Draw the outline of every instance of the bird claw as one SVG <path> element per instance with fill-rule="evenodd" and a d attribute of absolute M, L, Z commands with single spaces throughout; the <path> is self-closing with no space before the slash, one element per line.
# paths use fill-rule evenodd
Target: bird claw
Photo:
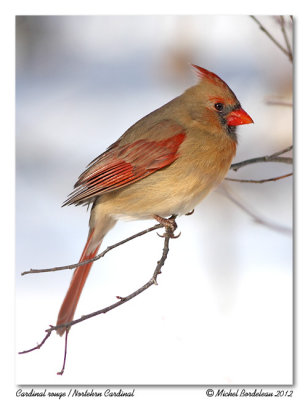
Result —
<path fill-rule="evenodd" d="M 154 217 L 160 224 L 164 226 L 165 230 L 165 233 L 161 234 L 157 233 L 158 236 L 164 238 L 168 237 L 174 239 L 178 238 L 181 234 L 181 231 L 179 234 L 175 235 L 174 236 L 174 232 L 177 228 L 177 225 L 175 221 L 176 216 L 174 215 L 167 219 L 159 216 L 158 215 L 154 215 Z"/>
<path fill-rule="evenodd" d="M 193 214 L 195 210 L 193 208 L 192 210 L 184 215 L 189 216 Z"/>
<path fill-rule="evenodd" d="M 181 232 L 180 232 L 176 235 L 175 236 L 172 232 L 172 236 L 169 236 L 173 239 L 176 239 L 180 237 L 181 236 Z"/>
<path fill-rule="evenodd" d="M 157 233 L 158 236 L 162 238 L 164 238 L 168 237 L 172 239 L 176 239 L 180 237 L 181 233 L 180 231 L 179 234 L 175 235 L 174 234 L 172 231 L 170 232 L 166 232 L 162 234 Z"/>

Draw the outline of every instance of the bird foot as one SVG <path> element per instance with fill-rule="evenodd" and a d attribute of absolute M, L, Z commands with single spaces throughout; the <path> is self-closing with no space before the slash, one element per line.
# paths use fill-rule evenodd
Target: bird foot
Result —
<path fill-rule="evenodd" d="M 164 218 L 157 215 L 154 215 L 154 219 L 156 219 L 159 223 L 163 225 L 165 229 L 165 233 L 161 235 L 162 234 L 158 234 L 158 236 L 163 237 L 169 237 L 174 239 L 179 237 L 181 235 L 181 231 L 178 235 L 174 235 L 174 231 L 177 229 L 177 225 L 175 221 L 176 215 L 173 215 L 169 218 Z"/>

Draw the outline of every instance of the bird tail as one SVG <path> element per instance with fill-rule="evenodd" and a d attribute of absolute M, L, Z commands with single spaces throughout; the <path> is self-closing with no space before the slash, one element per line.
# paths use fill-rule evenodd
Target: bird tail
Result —
<path fill-rule="evenodd" d="M 87 278 L 93 263 L 92 261 L 79 267 L 74 271 L 69 287 L 58 314 L 57 325 L 67 324 L 73 320 L 76 308 L 81 294 Z M 99 249 L 104 236 L 115 223 L 115 221 L 106 225 L 104 230 L 100 232 L 100 240 L 97 240 L 97 229 L 90 229 L 87 241 L 83 251 L 79 262 L 89 260 L 95 257 Z M 57 332 L 61 337 L 67 329 L 67 327 L 57 328 Z"/>

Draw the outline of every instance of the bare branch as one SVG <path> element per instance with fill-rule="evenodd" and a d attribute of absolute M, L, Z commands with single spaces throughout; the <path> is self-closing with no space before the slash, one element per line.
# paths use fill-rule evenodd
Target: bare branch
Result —
<path fill-rule="evenodd" d="M 271 34 L 264 26 L 255 16 L 251 15 L 249 16 L 257 23 L 259 27 L 269 38 L 284 54 L 288 56 L 288 57 L 292 62 L 292 60 L 290 57 L 290 55 L 287 49 L 284 48 Z"/>
<path fill-rule="evenodd" d="M 107 313 L 113 309 L 118 307 L 132 299 L 143 292 L 147 289 L 153 285 L 157 285 L 157 278 L 160 273 L 163 266 L 167 258 L 169 250 L 169 244 L 170 238 L 176 238 L 173 233 L 174 229 L 170 226 L 165 226 L 164 245 L 161 257 L 157 264 L 151 279 L 142 286 L 127 296 L 124 297 L 120 296 L 116 297 L 120 300 L 115 303 L 102 309 L 92 313 L 85 315 L 78 319 L 72 321 L 68 323 L 56 326 L 50 325 L 50 328 L 45 330 L 46 334 L 47 333 L 42 342 L 38 345 L 28 350 L 20 352 L 19 354 L 24 354 L 40 348 L 44 344 L 51 334 L 54 331 L 60 328 L 66 328 L 65 347 L 63 364 L 62 369 L 58 374 L 61 375 L 63 374 L 65 367 L 67 351 L 67 340 L 68 334 L 70 327 L 83 321 L 94 317 L 98 315 Z M 163 227 L 159 224 L 154 227 L 150 228 L 151 230 L 158 229 L 158 227 Z M 169 219 L 175 220 L 175 215 Z M 135 238 L 141 235 L 135 234 L 134 237 Z M 148 232 L 142 231 L 142 235 Z M 128 240 L 120 242 L 121 243 L 125 242 Z M 128 239 L 132 240 L 131 238 Z"/>
<path fill-rule="evenodd" d="M 163 266 L 167 257 L 169 250 L 169 244 L 171 231 L 166 228 L 166 233 L 164 239 L 164 245 L 162 255 L 160 259 L 157 263 L 157 265 L 154 271 L 153 275 L 149 281 L 129 295 L 124 297 L 120 296 L 116 297 L 121 299 L 113 304 L 95 312 L 85 315 L 79 318 L 68 323 L 56 326 L 52 326 L 45 332 L 51 332 L 60 328 L 68 328 L 83 321 L 101 314 L 104 314 L 121 305 L 127 302 L 143 292 L 154 284 L 157 285 L 157 276 L 161 273 L 161 269 Z"/>
<path fill-rule="evenodd" d="M 267 221 L 259 216 L 246 206 L 243 203 L 243 202 L 236 199 L 229 188 L 227 189 L 226 185 L 221 185 L 220 187 L 222 190 L 222 194 L 226 197 L 239 208 L 253 219 L 253 221 L 268 228 L 278 232 L 281 233 L 291 235 L 292 233 L 292 229 L 269 221 Z"/>
<path fill-rule="evenodd" d="M 287 35 L 285 28 L 285 20 L 283 16 L 280 16 L 280 23 L 283 36 L 288 50 L 288 56 L 291 62 L 293 62 L 293 56 L 291 46 L 288 38 Z"/>
<path fill-rule="evenodd" d="M 258 180 L 246 179 L 235 179 L 227 177 L 226 176 L 225 180 L 236 182 L 249 183 L 262 183 L 276 181 L 293 175 L 293 173 L 289 173 L 284 175 L 272 178 Z"/>
<path fill-rule="evenodd" d="M 282 150 L 267 156 L 258 157 L 242 161 L 242 162 L 232 164 L 229 168 L 235 171 L 236 171 L 240 168 L 250 164 L 258 163 L 263 162 L 279 162 L 288 164 L 292 164 L 293 162 L 293 158 L 289 157 L 279 157 L 280 155 L 290 151 L 293 147 L 292 145 Z"/>
<path fill-rule="evenodd" d="M 36 346 L 28 350 L 22 351 L 17 354 L 25 354 L 41 348 L 46 341 L 48 339 L 52 332 L 50 331 L 51 332 L 47 332 L 47 333 L 42 341 Z M 50 327 L 52 327 L 51 324 Z"/>
<path fill-rule="evenodd" d="M 21 275 L 32 274 L 36 273 L 53 272 L 62 270 L 73 269 L 74 269 L 80 266 L 96 261 L 101 258 L 105 256 L 108 252 L 119 246 L 124 244 L 136 238 L 163 227 L 162 223 L 154 225 L 154 226 L 144 230 L 125 239 L 117 243 L 107 247 L 104 251 L 99 254 L 91 259 L 81 262 L 74 264 L 64 266 L 48 268 L 44 269 L 31 269 L 27 271 L 22 272 Z"/>
<path fill-rule="evenodd" d="M 67 351 L 68 335 L 69 331 L 67 328 L 65 335 L 65 341 L 64 356 L 63 363 L 61 371 L 57 372 L 57 375 L 63 375 L 65 369 L 66 361 Z"/>
<path fill-rule="evenodd" d="M 266 104 L 271 105 L 282 106 L 289 107 L 293 107 L 293 104 L 289 102 L 273 100 L 274 99 L 270 99 L 266 101 Z"/>
<path fill-rule="evenodd" d="M 271 155 L 267 157 L 271 159 L 276 157 L 282 154 L 284 154 L 292 150 L 293 149 L 293 145 L 291 145 L 286 148 L 272 154 L 273 155 Z"/>
<path fill-rule="evenodd" d="M 22 272 L 22 275 L 47 272 L 51 272 L 70 269 L 74 269 L 98 260 L 103 257 L 110 251 L 136 238 L 163 227 L 165 228 L 164 240 L 164 244 L 161 257 L 158 261 L 152 276 L 147 282 L 130 294 L 126 296 L 116 296 L 118 301 L 108 306 L 94 312 L 84 315 L 79 318 L 64 324 L 55 326 L 51 325 L 45 330 L 46 334 L 42 341 L 37 345 L 30 349 L 18 353 L 25 354 L 41 348 L 51 335 L 53 331 L 56 331 L 61 328 L 65 328 L 65 340 L 64 355 L 62 369 L 56 374 L 62 375 L 65 369 L 66 363 L 68 343 L 68 335 L 71 327 L 86 320 L 108 312 L 116 308 L 129 301 L 143 292 L 153 285 L 157 285 L 157 278 L 161 271 L 169 254 L 169 239 L 179 237 L 174 235 L 174 230 L 176 226 L 175 221 L 176 216 L 172 216 L 169 220 L 175 224 L 168 225 L 159 220 L 160 223 L 131 236 L 119 242 L 108 247 L 101 253 L 89 260 L 70 265 L 43 269 L 32 269 Z M 281 155 L 291 150 L 294 146 L 289 146 L 288 148 L 268 156 L 254 158 L 237 163 L 231 165 L 230 169 L 236 171 L 246 165 L 263 162 L 279 162 L 292 164 L 293 160 L 291 157 L 281 157 Z M 224 192 L 225 196 L 247 214 L 252 217 L 254 221 L 277 231 L 290 234 L 291 229 L 264 220 L 258 216 L 236 199 L 224 187 Z M 293 61 L 292 49 L 286 32 L 284 19 L 281 15 L 280 20 L 281 29 L 287 49 L 282 46 L 261 23 L 255 16 L 250 17 L 258 24 L 260 28 L 281 51 L 288 56 L 291 62 Z M 285 175 L 273 178 L 258 180 L 252 180 L 225 178 L 225 180 L 249 183 L 261 183 L 280 180 L 294 174 L 290 173 Z M 281 102 L 269 102 L 269 104 L 288 106 L 292 106 L 292 104 Z"/>

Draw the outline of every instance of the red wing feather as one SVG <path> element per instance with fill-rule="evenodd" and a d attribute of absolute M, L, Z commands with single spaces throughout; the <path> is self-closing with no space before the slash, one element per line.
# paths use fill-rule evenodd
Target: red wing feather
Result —
<path fill-rule="evenodd" d="M 166 136 L 170 136 L 170 132 L 177 133 L 172 136 L 162 140 L 153 140 L 141 139 L 129 144 L 121 145 L 121 139 L 113 145 L 104 153 L 93 161 L 85 172 L 80 177 L 75 185 L 76 189 L 68 198 L 64 205 L 73 204 L 77 204 L 90 201 L 95 197 L 102 194 L 125 186 L 141 179 L 164 167 L 168 166 L 177 159 L 179 147 L 184 140 L 186 135 L 184 129 L 180 126 L 170 121 L 164 121 L 164 123 L 157 124 L 156 131 L 161 135 L 163 130 L 166 130 Z M 156 137 L 152 133 L 151 137 Z"/>

